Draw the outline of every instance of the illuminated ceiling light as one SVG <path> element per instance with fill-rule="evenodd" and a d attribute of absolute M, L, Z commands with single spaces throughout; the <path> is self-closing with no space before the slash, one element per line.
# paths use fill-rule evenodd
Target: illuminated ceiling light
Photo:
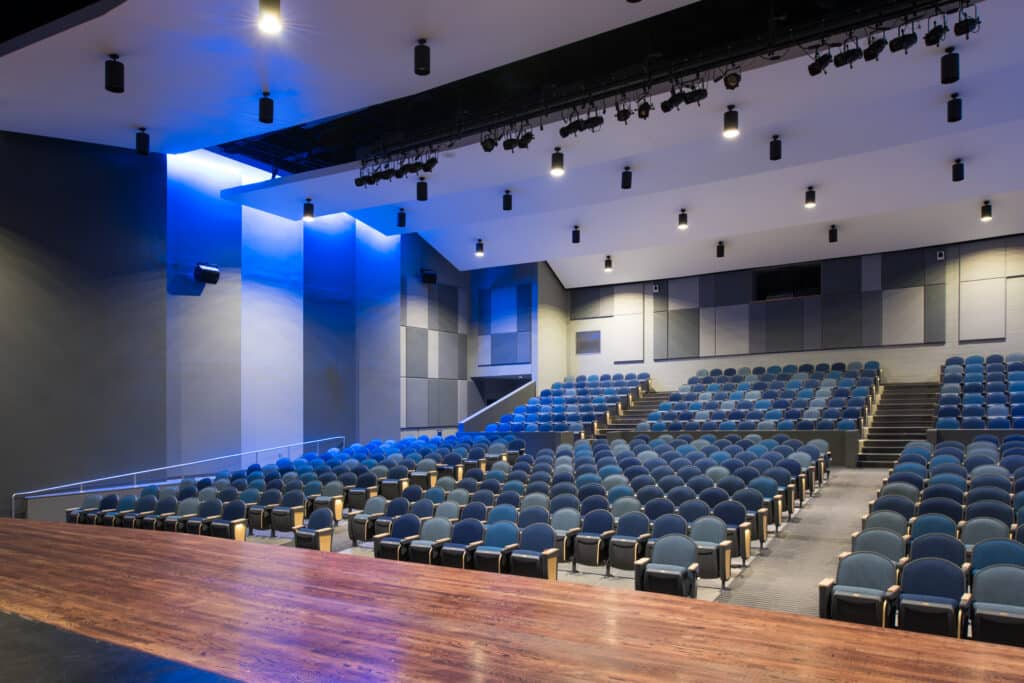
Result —
<path fill-rule="evenodd" d="M 307 197 L 303 205 L 303 213 L 302 218 L 303 222 L 311 222 L 314 218 L 314 205 L 311 198 Z"/>
<path fill-rule="evenodd" d="M 135 149 L 138 155 L 148 155 L 150 150 L 150 137 L 145 127 L 139 127 L 136 133 L 135 140 Z"/>
<path fill-rule="evenodd" d="M 809 75 L 813 77 L 821 74 L 825 72 L 825 70 L 832 61 L 832 55 L 828 52 L 816 56 L 812 62 L 808 66 Z"/>
<path fill-rule="evenodd" d="M 404 208 L 399 208 L 397 215 L 397 227 L 402 228 L 406 227 L 407 216 Z"/>
<path fill-rule="evenodd" d="M 274 120 L 274 101 L 269 96 L 269 91 L 263 91 L 262 96 L 259 101 L 258 114 L 258 118 L 261 123 L 272 124 Z"/>
<path fill-rule="evenodd" d="M 649 117 L 652 107 L 652 105 L 646 100 L 639 102 L 637 109 L 637 115 L 639 119 L 645 120 Z"/>
<path fill-rule="evenodd" d="M 940 61 L 940 79 L 942 84 L 951 84 L 956 82 L 960 79 L 959 58 L 959 54 L 955 52 L 955 48 L 951 46 L 946 48 L 945 52 Z"/>
<path fill-rule="evenodd" d="M 478 238 L 476 241 L 474 255 L 478 258 L 483 258 L 485 255 L 484 243 L 482 239 Z"/>
<path fill-rule="evenodd" d="M 935 24 L 932 28 L 927 31 L 923 39 L 926 46 L 937 46 L 945 37 L 948 32 L 948 27 L 943 24 Z"/>
<path fill-rule="evenodd" d="M 630 167 L 626 166 L 622 172 L 621 177 L 621 181 L 620 185 L 621 189 L 626 190 L 631 189 L 632 185 L 632 172 Z"/>
<path fill-rule="evenodd" d="M 687 210 L 684 208 L 679 211 L 677 222 L 677 229 L 683 231 L 688 230 L 688 219 Z"/>
<path fill-rule="evenodd" d="M 416 184 L 416 197 L 417 201 L 427 201 L 428 197 L 428 187 L 426 179 L 422 176 L 420 176 Z"/>
<path fill-rule="evenodd" d="M 890 41 L 889 46 L 891 52 L 894 53 L 902 51 L 906 53 L 911 47 L 915 45 L 918 39 L 916 32 L 911 31 L 906 33 L 901 33 L 895 38 Z"/>
<path fill-rule="evenodd" d="M 965 166 L 963 160 L 958 158 L 952 163 L 952 182 L 962 182 L 965 178 Z"/>
<path fill-rule="evenodd" d="M 828 243 L 834 243 L 838 242 L 838 226 L 834 224 L 830 226 L 828 233 Z"/>
<path fill-rule="evenodd" d="M 859 46 L 855 45 L 853 47 L 844 50 L 835 55 L 833 62 L 836 67 L 840 68 L 848 65 L 852 67 L 854 62 L 862 58 L 863 52 Z"/>
<path fill-rule="evenodd" d="M 742 78 L 740 73 L 736 71 L 730 71 L 723 78 L 723 84 L 726 90 L 734 90 L 738 88 L 741 82 Z"/>
<path fill-rule="evenodd" d="M 571 237 L 572 244 L 579 244 L 581 240 L 581 231 L 579 226 L 575 225 L 572 230 Z"/>
<path fill-rule="evenodd" d="M 504 211 L 512 211 L 512 196 L 510 190 L 506 189 L 503 196 L 502 201 L 502 207 Z"/>
<path fill-rule="evenodd" d="M 985 200 L 982 205 L 981 210 L 981 214 L 980 218 L 981 222 L 991 222 L 993 219 L 992 205 L 989 200 Z"/>
<path fill-rule="evenodd" d="M 868 46 L 863 50 L 863 59 L 866 61 L 873 61 L 877 60 L 888 44 L 887 39 L 883 36 L 869 42 Z"/>
<path fill-rule="evenodd" d="M 805 192 L 805 196 L 804 207 L 808 209 L 815 208 L 816 204 L 816 193 L 813 186 L 809 186 Z"/>
<path fill-rule="evenodd" d="M 716 258 L 723 258 L 725 254 L 725 246 L 723 241 L 719 241 L 716 246 Z"/>
<path fill-rule="evenodd" d="M 772 161 L 777 161 L 781 159 L 782 155 L 782 143 L 779 135 L 773 135 L 770 144 L 769 159 Z"/>
<path fill-rule="evenodd" d="M 722 135 L 727 139 L 733 139 L 739 136 L 740 132 L 739 125 L 739 114 L 734 105 L 729 104 L 723 118 L 723 130 Z"/>
<path fill-rule="evenodd" d="M 953 93 L 947 103 L 947 123 L 959 122 L 962 118 L 962 101 L 957 93 Z"/>
<path fill-rule="evenodd" d="M 115 53 L 108 55 L 108 59 L 105 63 L 105 89 L 110 92 L 119 94 L 124 92 L 124 64 L 118 61 L 119 55 Z"/>
<path fill-rule="evenodd" d="M 613 272 L 613 263 L 611 255 L 606 255 L 604 262 L 604 272 L 609 273 Z"/>
<path fill-rule="evenodd" d="M 430 49 L 425 38 L 420 38 L 417 44 L 414 48 L 414 74 L 421 76 L 426 76 L 430 74 Z"/>
<path fill-rule="evenodd" d="M 259 6 L 258 27 L 260 31 L 266 34 L 275 35 L 281 33 L 283 26 L 280 11 L 281 0 L 259 0 Z"/>
<path fill-rule="evenodd" d="M 561 177 L 565 174 L 564 161 L 564 155 L 560 147 L 555 147 L 551 157 L 551 162 L 550 175 L 554 177 Z"/>

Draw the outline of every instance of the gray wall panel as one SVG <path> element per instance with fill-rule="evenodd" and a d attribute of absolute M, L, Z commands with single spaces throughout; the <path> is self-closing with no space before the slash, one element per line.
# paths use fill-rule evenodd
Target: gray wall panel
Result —
<path fill-rule="evenodd" d="M 766 305 L 762 302 L 757 302 L 750 305 L 749 318 L 749 353 L 754 354 L 765 353 L 767 350 L 766 327 L 766 318 L 767 310 Z"/>
<path fill-rule="evenodd" d="M 803 345 L 803 305 L 801 300 L 784 300 L 780 301 L 766 302 L 766 339 L 768 352 L 774 352 L 800 350 Z"/>
<path fill-rule="evenodd" d="M 1017 235 L 1005 238 L 1006 248 L 1005 260 L 1007 277 L 1013 277 L 1024 276 L 1024 235 Z"/>
<path fill-rule="evenodd" d="M 715 307 L 702 307 L 699 309 L 699 348 L 701 356 L 714 356 L 716 347 L 715 336 Z M 702 292 L 704 291 L 702 281 Z"/>
<path fill-rule="evenodd" d="M 533 300 L 533 286 L 529 284 L 521 284 L 516 287 L 517 307 L 517 332 L 530 331 L 532 328 L 532 319 L 534 307 Z"/>
<path fill-rule="evenodd" d="M 477 314 L 476 319 L 477 331 L 479 335 L 486 335 L 491 333 L 491 301 L 490 290 L 486 289 L 477 289 L 476 294 Z"/>
<path fill-rule="evenodd" d="M 804 309 L 804 327 L 803 350 L 812 350 L 821 349 L 822 342 L 821 297 L 803 297 Z M 859 287 L 860 263 L 856 262 L 857 276 L 856 280 Z M 859 297 L 859 292 L 850 295 Z"/>
<path fill-rule="evenodd" d="M 716 274 L 715 283 L 715 306 L 726 306 L 750 303 L 753 296 L 753 271 L 743 270 Z"/>
<path fill-rule="evenodd" d="M 749 353 L 749 305 L 745 304 L 726 306 L 716 307 L 716 355 L 737 355 Z"/>
<path fill-rule="evenodd" d="M 428 408 L 430 401 L 428 379 L 406 378 L 406 427 L 420 427 L 429 425 L 429 417 Z"/>
<path fill-rule="evenodd" d="M 878 346 L 882 344 L 882 328 L 883 324 L 882 291 L 862 292 L 861 308 L 862 338 L 861 342 L 863 346 Z"/>
<path fill-rule="evenodd" d="M 905 287 L 900 289 L 882 290 L 882 345 L 921 344 L 924 340 L 924 287 Z"/>
<path fill-rule="evenodd" d="M 700 308 L 708 308 L 716 305 L 716 276 L 712 274 L 707 275 L 701 275 L 698 280 L 699 298 Z"/>
<path fill-rule="evenodd" d="M 656 360 L 661 360 L 668 357 L 668 321 L 669 315 L 667 310 L 653 312 L 652 320 L 653 350 L 653 358 Z"/>
<path fill-rule="evenodd" d="M 696 277 L 680 278 L 668 281 L 668 310 L 675 310 L 697 308 L 701 305 L 700 292 L 700 278 Z"/>
<path fill-rule="evenodd" d="M 586 288 L 574 289 L 570 291 L 571 305 L 571 319 L 585 319 L 598 317 L 602 316 L 600 311 L 601 287 L 588 287 Z"/>
<path fill-rule="evenodd" d="M 882 288 L 881 277 L 882 260 L 879 254 L 861 256 L 861 277 L 862 291 L 877 291 Z"/>
<path fill-rule="evenodd" d="M 669 302 L 669 280 L 661 280 L 652 283 L 652 292 L 653 306 L 652 310 L 655 312 L 664 312 L 668 310 Z M 654 288 L 658 289 L 654 293 Z"/>
<path fill-rule="evenodd" d="M 517 362 L 517 333 L 502 333 L 490 335 L 491 342 L 490 361 L 492 365 L 512 364 Z"/>
<path fill-rule="evenodd" d="M 861 280 L 862 270 L 861 259 L 857 257 L 823 261 L 821 265 L 821 293 L 858 292 L 862 289 Z"/>
<path fill-rule="evenodd" d="M 460 335 L 444 332 L 438 332 L 438 377 L 448 379 L 458 379 L 460 376 L 459 367 Z"/>
<path fill-rule="evenodd" d="M 924 299 L 924 343 L 940 343 L 945 341 L 946 299 L 946 288 L 943 283 L 925 286 Z"/>
<path fill-rule="evenodd" d="M 1006 273 L 1006 252 L 1004 239 L 996 239 L 962 244 L 960 254 L 960 281 L 980 280 L 1004 277 Z"/>
<path fill-rule="evenodd" d="M 1006 333 L 1006 280 L 1002 278 L 986 280 L 977 280 L 960 283 L 960 316 L 959 335 L 960 341 L 989 340 L 1005 338 Z"/>
<path fill-rule="evenodd" d="M 820 311 L 821 325 L 820 344 L 822 348 L 845 348 L 859 346 L 862 342 L 862 297 L 867 297 L 871 293 L 865 293 L 859 296 L 852 294 L 825 294 L 821 296 Z"/>
<path fill-rule="evenodd" d="M 940 251 L 945 252 L 945 247 L 932 247 L 924 249 L 925 267 L 925 285 L 933 285 L 944 284 L 946 280 L 946 264 L 945 260 L 939 261 L 936 254 Z"/>
<path fill-rule="evenodd" d="M 924 286 L 924 251 L 920 249 L 886 253 L 882 255 L 882 289 L 886 290 L 898 288 Z"/>
<path fill-rule="evenodd" d="M 420 328 L 406 327 L 406 345 L 405 356 L 406 360 L 405 377 L 427 378 L 429 363 L 428 356 L 428 331 Z"/>
<path fill-rule="evenodd" d="M 438 322 L 437 327 L 431 329 L 437 329 L 443 332 L 458 332 L 458 299 L 459 295 L 458 288 L 450 285 L 436 284 L 437 296 Z"/>
<path fill-rule="evenodd" d="M 700 355 L 701 334 L 700 329 L 700 309 L 695 309 L 668 311 L 668 336 L 666 353 L 669 358 L 683 358 L 696 357 Z"/>

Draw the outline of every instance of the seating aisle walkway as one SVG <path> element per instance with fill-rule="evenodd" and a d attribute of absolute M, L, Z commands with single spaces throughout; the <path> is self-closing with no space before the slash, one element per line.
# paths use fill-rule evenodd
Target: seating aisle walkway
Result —
<path fill-rule="evenodd" d="M 817 585 L 821 579 L 835 575 L 838 553 L 850 550 L 850 535 L 860 528 L 860 517 L 867 512 L 867 503 L 874 497 L 884 475 L 879 469 L 833 468 L 831 478 L 820 494 L 807 504 L 765 549 L 764 556 L 755 561 L 730 583 L 730 589 L 721 593 L 716 601 L 752 607 L 817 616 Z"/>

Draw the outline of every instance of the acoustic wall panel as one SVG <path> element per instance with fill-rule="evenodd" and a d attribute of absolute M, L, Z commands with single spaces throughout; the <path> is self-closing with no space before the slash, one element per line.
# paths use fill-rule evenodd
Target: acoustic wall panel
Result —
<path fill-rule="evenodd" d="M 477 339 L 477 366 L 486 366 L 491 365 L 491 339 L 490 335 L 479 335 Z"/>
<path fill-rule="evenodd" d="M 925 269 L 925 285 L 933 285 L 944 284 L 946 280 L 946 260 L 938 260 L 938 252 L 945 254 L 946 249 L 941 247 L 937 248 L 931 247 L 924 249 Z"/>
<path fill-rule="evenodd" d="M 613 315 L 618 316 L 622 315 L 643 314 L 643 284 L 629 284 L 627 285 L 618 285 L 613 288 Z"/>
<path fill-rule="evenodd" d="M 677 310 L 694 309 L 700 307 L 700 278 L 694 277 L 668 280 L 668 310 Z"/>
<path fill-rule="evenodd" d="M 698 286 L 699 304 L 701 308 L 706 308 L 716 306 L 716 300 L 715 296 L 716 288 L 716 276 L 712 274 L 699 276 L 698 281 Z"/>
<path fill-rule="evenodd" d="M 1006 324 L 1006 338 L 1011 339 L 1024 339 L 1024 277 L 1015 277 L 1006 279 L 1006 309 L 1007 313 Z"/>
<path fill-rule="evenodd" d="M 428 425 L 429 415 L 428 411 L 429 399 L 429 380 L 424 378 L 406 378 L 406 426 L 415 427 Z"/>
<path fill-rule="evenodd" d="M 1006 251 L 1005 255 L 1006 263 L 1006 277 L 1013 277 L 1024 276 L 1024 235 L 1016 235 L 1005 238 L 1006 246 Z"/>
<path fill-rule="evenodd" d="M 581 331 L 576 332 L 575 344 L 576 346 L 576 353 L 580 355 L 585 354 L 600 354 L 601 350 L 601 333 L 597 330 Z"/>
<path fill-rule="evenodd" d="M 883 342 L 883 308 L 881 291 L 867 291 L 862 293 L 861 302 L 861 345 L 866 346 L 880 346 Z"/>
<path fill-rule="evenodd" d="M 861 286 L 863 292 L 882 290 L 881 270 L 882 266 L 881 255 L 876 254 L 861 256 Z"/>
<path fill-rule="evenodd" d="M 458 332 L 459 298 L 459 288 L 451 286 L 438 284 L 434 287 L 436 294 L 432 299 L 436 299 L 436 321 L 431 321 L 430 327 L 444 332 Z"/>
<path fill-rule="evenodd" d="M 617 363 L 628 362 L 642 362 L 644 358 L 643 339 L 643 324 L 642 313 L 633 315 L 617 316 L 612 320 L 607 320 L 604 329 L 613 329 L 615 334 L 604 334 L 602 339 L 606 354 L 610 355 L 612 361 Z"/>
<path fill-rule="evenodd" d="M 749 323 L 748 304 L 744 304 L 716 307 L 715 328 L 716 345 L 715 349 L 716 355 L 739 355 L 749 353 Z"/>
<path fill-rule="evenodd" d="M 667 312 L 667 323 L 668 327 L 666 353 L 668 358 L 691 358 L 700 356 L 700 310 L 695 308 L 676 310 Z"/>
<path fill-rule="evenodd" d="M 960 248 L 960 278 L 961 282 L 1006 277 L 1006 252 L 1004 240 L 986 240 L 986 241 L 967 243 L 962 244 Z"/>
<path fill-rule="evenodd" d="M 919 287 L 924 285 L 924 251 L 920 249 L 886 253 L 882 255 L 882 290 L 912 287 Z"/>
<path fill-rule="evenodd" d="M 652 283 L 651 289 L 653 310 L 655 312 L 666 312 L 669 308 L 669 280 L 660 280 Z"/>
<path fill-rule="evenodd" d="M 530 284 L 519 284 L 516 289 L 517 321 L 517 332 L 532 331 L 533 303 L 533 286 Z"/>
<path fill-rule="evenodd" d="M 715 307 L 704 307 L 702 301 L 702 306 L 699 310 L 699 349 L 701 357 L 707 357 L 714 356 L 716 347 L 715 332 Z M 702 278 L 702 294 L 704 291 Z"/>
<path fill-rule="evenodd" d="M 1006 338 L 1006 298 L 1007 280 L 1001 278 L 964 282 L 960 283 L 960 303 L 959 336 L 960 341 L 992 340 Z"/>
<path fill-rule="evenodd" d="M 804 312 L 803 350 L 812 350 L 821 349 L 822 342 L 821 297 L 815 296 L 803 297 Z M 860 264 L 856 263 L 857 272 L 856 285 L 860 286 Z M 859 298 L 859 292 L 850 295 Z"/>
<path fill-rule="evenodd" d="M 834 259 L 821 262 L 821 293 L 854 292 L 862 291 L 862 266 L 860 258 L 852 258 Z"/>
<path fill-rule="evenodd" d="M 429 383 L 428 393 L 429 401 L 427 421 L 426 426 L 437 426 L 452 425 L 458 422 L 458 382 L 453 380 L 431 379 Z"/>
<path fill-rule="evenodd" d="M 652 330 L 653 356 L 654 360 L 663 360 L 668 358 L 668 322 L 669 312 L 666 310 L 656 311 L 652 315 Z M 667 304 L 667 296 L 665 300 Z"/>
<path fill-rule="evenodd" d="M 517 291 L 515 287 L 500 287 L 490 290 L 491 302 L 491 334 L 508 333 L 517 332 L 518 324 Z"/>
<path fill-rule="evenodd" d="M 925 287 L 924 296 L 924 343 L 941 343 L 945 341 L 946 303 L 946 289 L 945 284 L 933 284 Z"/>
<path fill-rule="evenodd" d="M 574 289 L 570 291 L 571 313 L 571 319 L 585 319 L 601 317 L 601 304 L 602 288 L 598 287 L 587 287 L 589 288 Z"/>
<path fill-rule="evenodd" d="M 405 377 L 428 378 L 428 330 L 416 327 L 406 327 L 406 358 Z"/>
<path fill-rule="evenodd" d="M 438 366 L 437 377 L 447 379 L 460 379 L 460 339 L 465 339 L 461 335 L 444 332 L 431 333 L 437 335 L 438 357 Z"/>
<path fill-rule="evenodd" d="M 527 364 L 531 362 L 531 349 L 532 343 L 531 332 L 516 332 L 516 350 L 515 363 L 520 364 Z"/>
<path fill-rule="evenodd" d="M 435 378 L 439 377 L 439 340 L 438 338 L 439 332 L 435 330 L 428 330 L 427 339 L 427 344 L 428 352 L 427 359 L 428 365 L 427 378 Z"/>
<path fill-rule="evenodd" d="M 715 276 L 715 306 L 726 306 L 742 304 L 748 304 L 753 298 L 753 271 L 748 270 L 720 273 Z"/>
<path fill-rule="evenodd" d="M 904 287 L 897 289 L 887 289 L 882 291 L 882 345 L 921 344 L 924 340 L 924 287 Z M 921 274 L 923 282 L 923 270 Z"/>
<path fill-rule="evenodd" d="M 495 365 L 512 364 L 516 363 L 517 353 L 517 333 L 511 331 L 511 333 L 490 334 L 491 343 L 490 360 L 490 365 Z"/>
<path fill-rule="evenodd" d="M 429 328 L 429 296 L 426 286 L 416 279 L 405 278 L 406 294 L 405 302 L 406 306 L 406 324 L 410 327 Z"/>
<path fill-rule="evenodd" d="M 486 335 L 491 333 L 491 300 L 490 291 L 486 289 L 479 289 L 476 293 L 477 319 L 477 333 L 480 335 Z"/>
<path fill-rule="evenodd" d="M 766 325 L 766 315 L 767 311 L 766 306 L 763 302 L 755 302 L 750 305 L 749 310 L 749 352 L 754 355 L 767 352 Z"/>
<path fill-rule="evenodd" d="M 821 327 L 820 340 L 820 346 L 825 349 L 857 347 L 862 345 L 862 298 L 866 297 L 873 293 L 866 292 L 862 295 L 848 294 L 825 294 L 821 295 L 820 312 Z"/>
<path fill-rule="evenodd" d="M 766 302 L 766 340 L 768 352 L 794 351 L 802 349 L 803 343 L 803 303 L 798 299 Z"/>

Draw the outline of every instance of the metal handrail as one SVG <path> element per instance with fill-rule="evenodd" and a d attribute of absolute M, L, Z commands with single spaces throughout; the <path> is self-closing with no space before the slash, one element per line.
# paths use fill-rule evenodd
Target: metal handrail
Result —
<path fill-rule="evenodd" d="M 16 516 L 16 502 L 18 498 L 69 490 L 66 492 L 84 492 L 87 485 L 123 479 L 132 477 L 132 486 L 137 486 L 139 476 L 231 459 L 255 455 L 258 459 L 260 454 L 285 449 L 290 449 L 299 446 L 315 445 L 317 454 L 321 452 L 321 445 L 327 442 L 338 442 L 338 448 L 344 448 L 346 444 L 346 437 L 342 435 L 337 435 L 317 439 L 246 451 L 193 461 L 166 465 L 153 468 L 67 483 L 28 491 L 16 492 L 11 495 L 11 514 L 12 518 Z"/>

